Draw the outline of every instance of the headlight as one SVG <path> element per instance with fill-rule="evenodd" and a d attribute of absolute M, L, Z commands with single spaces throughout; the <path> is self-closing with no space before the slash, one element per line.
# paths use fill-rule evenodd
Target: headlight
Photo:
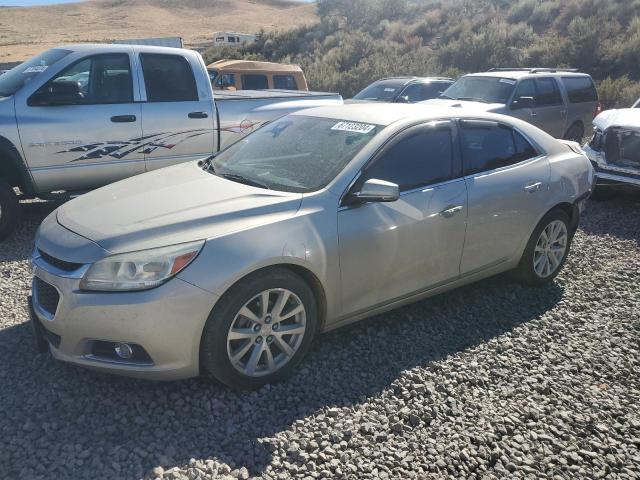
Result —
<path fill-rule="evenodd" d="M 183 244 L 110 256 L 93 264 L 88 270 L 80 282 L 80 288 L 84 290 L 105 291 L 129 291 L 150 289 L 160 285 L 177 274 L 193 261 L 204 245 L 204 240 Z"/>

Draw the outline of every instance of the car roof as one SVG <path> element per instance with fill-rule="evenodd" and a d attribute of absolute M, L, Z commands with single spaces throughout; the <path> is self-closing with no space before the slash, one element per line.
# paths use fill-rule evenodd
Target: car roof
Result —
<path fill-rule="evenodd" d="M 500 78 L 508 78 L 516 80 L 523 78 L 533 78 L 541 76 L 570 77 L 591 77 L 588 74 L 579 72 L 566 70 L 542 69 L 515 69 L 511 70 L 507 69 L 497 69 L 493 71 L 471 73 L 464 76 L 482 76 Z"/>

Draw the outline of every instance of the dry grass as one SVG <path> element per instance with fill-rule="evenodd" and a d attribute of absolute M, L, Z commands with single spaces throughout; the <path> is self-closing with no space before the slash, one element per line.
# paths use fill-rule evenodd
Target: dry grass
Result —
<path fill-rule="evenodd" d="M 0 63 L 23 60 L 44 49 L 67 43 L 101 42 L 116 39 L 167 36 L 182 36 L 188 46 L 198 46 L 211 40 L 212 32 L 225 30 L 245 32 L 255 32 L 262 28 L 266 30 L 284 30 L 316 21 L 315 6 L 284 0 L 91 0 L 81 3 L 38 7 L 0 8 Z"/>

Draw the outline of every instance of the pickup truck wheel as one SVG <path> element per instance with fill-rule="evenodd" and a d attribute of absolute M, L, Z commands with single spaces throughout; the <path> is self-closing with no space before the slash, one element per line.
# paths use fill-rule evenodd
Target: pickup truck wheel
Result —
<path fill-rule="evenodd" d="M 232 388 L 253 389 L 282 380 L 298 365 L 310 347 L 317 327 L 317 307 L 313 291 L 302 278 L 285 268 L 273 268 L 248 277 L 235 285 L 220 299 L 209 316 L 203 332 L 200 351 L 201 364 L 213 377 Z"/>
<path fill-rule="evenodd" d="M 522 283 L 533 286 L 540 285 L 551 281 L 557 276 L 563 267 L 570 249 L 573 233 L 570 220 L 566 213 L 558 208 L 547 213 L 535 228 L 526 247 L 518 268 L 518 277 Z"/>
<path fill-rule="evenodd" d="M 0 241 L 4 240 L 14 229 L 18 223 L 20 215 L 20 211 L 19 202 L 14 190 L 6 181 L 0 179 Z"/>
<path fill-rule="evenodd" d="M 584 136 L 584 129 L 580 123 L 574 123 L 567 131 L 564 136 L 564 139 L 577 142 L 577 143 L 581 144 Z"/>

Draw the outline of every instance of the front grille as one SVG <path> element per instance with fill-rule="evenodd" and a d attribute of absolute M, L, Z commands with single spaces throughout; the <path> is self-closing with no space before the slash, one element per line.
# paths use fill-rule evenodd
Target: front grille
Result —
<path fill-rule="evenodd" d="M 69 262 L 56 258 L 48 254 L 40 249 L 38 249 L 39 254 L 46 262 L 52 266 L 61 270 L 69 272 L 74 271 L 81 267 L 82 265 L 81 263 L 77 263 Z"/>
<path fill-rule="evenodd" d="M 36 276 L 34 280 L 35 284 L 34 293 L 36 301 L 40 307 L 52 316 L 54 316 L 56 312 L 60 297 L 58 291 L 51 285 L 45 282 Z"/>

